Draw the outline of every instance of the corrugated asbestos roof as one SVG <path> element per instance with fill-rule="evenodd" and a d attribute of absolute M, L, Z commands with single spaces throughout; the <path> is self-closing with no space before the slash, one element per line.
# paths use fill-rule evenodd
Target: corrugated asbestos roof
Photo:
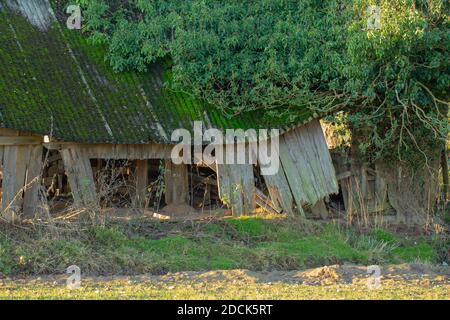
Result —
<path fill-rule="evenodd" d="M 312 119 L 312 113 L 306 110 L 301 111 L 295 120 L 273 116 L 260 112 L 251 112 L 228 118 L 213 107 L 195 100 L 189 95 L 172 91 L 164 84 L 172 79 L 170 69 L 165 63 L 153 65 L 148 73 L 115 73 L 104 60 L 105 50 L 101 47 L 89 45 L 80 32 L 66 29 L 65 22 L 57 21 L 55 12 L 47 0 L 0 0 L 0 126 L 45 135 L 51 135 L 59 140 L 92 143 L 117 143 L 138 144 L 150 142 L 169 143 L 173 129 L 182 128 L 192 131 L 194 121 L 202 121 L 206 128 L 214 127 L 219 129 L 238 128 L 287 128 Z"/>

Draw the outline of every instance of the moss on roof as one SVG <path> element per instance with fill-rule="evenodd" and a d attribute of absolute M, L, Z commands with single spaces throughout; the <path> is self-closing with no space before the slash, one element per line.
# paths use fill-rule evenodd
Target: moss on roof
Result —
<path fill-rule="evenodd" d="M 54 13 L 48 27 L 44 29 L 31 23 L 29 18 L 11 4 L 15 0 L 0 0 L 0 127 L 10 128 L 34 133 L 50 135 L 60 140 L 93 143 L 124 143 L 137 144 L 150 142 L 169 143 L 172 130 L 179 128 L 184 128 L 192 131 L 194 121 L 202 121 L 205 127 L 214 127 L 219 129 L 238 128 L 286 128 L 312 119 L 312 113 L 304 109 L 294 118 L 281 117 L 259 111 L 244 113 L 237 116 L 229 117 L 221 113 L 214 107 L 196 100 L 186 93 L 174 92 L 166 85 L 171 79 L 170 65 L 166 62 L 153 65 L 148 73 L 115 73 L 105 61 L 105 51 L 103 47 L 90 45 L 79 31 L 70 30 L 65 27 L 65 22 L 57 21 Z M 44 7 L 48 4 L 47 0 L 29 0 L 28 4 Z"/>

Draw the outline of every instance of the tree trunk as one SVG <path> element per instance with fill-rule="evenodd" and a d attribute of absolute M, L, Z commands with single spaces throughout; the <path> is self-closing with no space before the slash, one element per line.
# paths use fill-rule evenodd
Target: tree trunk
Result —
<path fill-rule="evenodd" d="M 448 160 L 447 149 L 447 145 L 445 145 L 443 151 L 442 149 L 441 157 L 442 177 L 443 177 L 442 200 L 445 205 L 448 199 L 448 194 L 450 185 L 449 182 L 449 171 Z"/>

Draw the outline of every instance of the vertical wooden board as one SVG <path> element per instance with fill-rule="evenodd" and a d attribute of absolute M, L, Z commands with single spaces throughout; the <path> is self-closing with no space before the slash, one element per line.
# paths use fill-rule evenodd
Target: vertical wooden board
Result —
<path fill-rule="evenodd" d="M 299 141 L 301 141 L 305 147 L 306 152 L 304 154 L 312 170 L 314 185 L 316 193 L 318 199 L 322 199 L 328 195 L 328 189 L 323 167 L 320 160 L 320 154 L 315 142 L 314 136 L 316 133 L 310 130 L 309 126 L 305 126 L 303 129 L 296 132 L 296 135 Z M 314 205 L 314 203 L 311 204 Z"/>
<path fill-rule="evenodd" d="M 16 169 L 16 177 L 15 182 L 16 184 L 14 188 L 19 195 L 16 199 L 19 207 L 21 207 L 23 200 L 22 195 L 25 188 L 26 173 L 27 167 L 27 161 L 30 156 L 31 148 L 28 146 L 17 146 Z"/>
<path fill-rule="evenodd" d="M 0 146 L 0 169 L 3 165 L 3 160 L 4 150 L 4 146 Z"/>
<path fill-rule="evenodd" d="M 240 173 L 240 178 L 242 185 L 242 191 L 243 209 L 245 214 L 249 214 L 254 212 L 255 206 L 255 187 L 253 169 L 253 164 L 242 164 L 240 165 L 235 165 L 232 167 L 239 167 L 238 170 Z"/>
<path fill-rule="evenodd" d="M 12 222 L 15 217 L 15 211 L 10 207 L 14 205 L 12 202 L 16 193 L 14 189 L 15 185 L 16 169 L 16 163 L 17 147 L 5 146 L 4 149 L 3 174 L 2 189 L 2 217 L 8 221 Z"/>
<path fill-rule="evenodd" d="M 308 130 L 314 138 L 315 145 L 318 151 L 319 158 L 324 174 L 328 188 L 328 194 L 334 193 L 338 193 L 339 189 L 338 182 L 336 178 L 335 168 L 334 168 L 330 152 L 328 148 L 324 134 L 319 120 L 314 120 L 306 126 Z"/>
<path fill-rule="evenodd" d="M 351 209 L 349 210 L 351 202 L 349 198 L 350 196 L 350 178 L 345 178 L 341 180 L 341 188 L 344 205 L 345 210 L 347 213 L 351 211 Z"/>
<path fill-rule="evenodd" d="M 148 177 L 148 160 L 137 160 L 136 163 L 135 182 L 136 180 L 136 193 L 134 201 L 134 205 L 139 208 L 144 208 L 146 204 L 147 197 Z"/>
<path fill-rule="evenodd" d="M 303 182 L 297 168 L 293 162 L 289 150 L 289 148 L 285 141 L 284 137 L 280 137 L 280 160 L 288 182 L 294 198 L 297 205 L 300 209 L 304 204 L 308 203 L 308 198 L 304 191 L 303 186 Z"/>
<path fill-rule="evenodd" d="M 3 176 L 3 185 L 2 204 L 3 218 L 11 222 L 15 220 L 19 214 L 22 208 L 23 198 L 23 190 L 25 182 L 26 170 L 26 165 L 25 160 L 27 157 L 26 153 L 30 150 L 25 146 L 4 146 L 4 153 Z"/>
<path fill-rule="evenodd" d="M 40 188 L 41 178 L 43 167 L 42 154 L 43 156 L 43 148 L 40 144 L 36 146 L 30 146 L 31 150 L 29 159 L 27 165 L 27 171 L 26 186 L 24 196 L 24 204 L 23 208 L 25 217 L 32 217 L 36 211 L 38 204 L 39 186 Z"/>
<path fill-rule="evenodd" d="M 318 187 L 315 186 L 316 182 L 316 177 L 308 158 L 307 155 L 311 153 L 311 151 L 308 145 L 304 143 L 303 139 L 299 140 L 295 131 L 291 131 L 285 135 L 285 140 L 288 145 L 289 152 L 297 169 L 298 174 L 302 181 L 302 187 L 304 191 L 307 196 L 307 203 L 312 204 L 316 203 L 319 199 L 317 192 Z"/>
<path fill-rule="evenodd" d="M 233 216 L 239 216 L 245 214 L 243 195 L 243 186 L 241 178 L 241 174 L 240 170 L 236 166 L 238 165 L 225 165 L 228 167 L 227 170 L 229 174 L 230 179 L 231 195 L 231 207 Z"/>
<path fill-rule="evenodd" d="M 270 195 L 272 202 L 277 206 L 282 208 L 284 212 L 288 214 L 293 215 L 294 200 L 287 180 L 282 167 L 281 161 L 280 160 L 278 171 L 273 175 L 263 175 L 264 179 Z M 280 157 L 279 153 L 276 152 L 276 150 L 272 149 L 269 142 L 268 148 L 269 146 L 274 153 L 272 157 Z"/>
<path fill-rule="evenodd" d="M 61 149 L 61 154 L 74 200 L 74 205 L 78 207 L 98 207 L 98 202 L 93 174 L 89 158 L 88 158 L 86 153 L 82 153 L 78 146 L 71 146 L 62 150 Z"/>
<path fill-rule="evenodd" d="M 188 173 L 187 166 L 184 164 L 177 165 L 173 163 L 169 158 L 165 162 L 165 196 L 166 204 L 189 204 L 189 196 Z"/>
<path fill-rule="evenodd" d="M 216 164 L 217 172 L 219 195 L 222 201 L 230 207 L 234 216 L 238 216 L 254 212 L 255 206 L 255 201 L 254 197 L 255 191 L 253 169 L 253 165 L 249 164 Z"/>
<path fill-rule="evenodd" d="M 15 161 L 17 150 L 16 148 L 12 148 L 12 146 L 2 146 L 2 176 L 2 209 L 1 216 L 8 221 L 12 222 L 15 217 L 14 211 L 7 212 L 10 204 L 14 197 L 12 196 L 15 192 L 14 193 L 15 179 L 15 173 L 16 169 L 15 165 Z M 18 136 L 20 133 L 16 130 L 8 129 L 4 128 L 0 128 L 0 136 Z"/>
<path fill-rule="evenodd" d="M 291 191 L 284 175 L 284 173 L 280 168 L 280 172 L 276 175 L 269 175 L 264 177 L 269 193 L 271 199 L 275 204 L 283 209 L 283 211 L 290 215 L 294 214 L 293 208 L 294 206 L 294 200 Z"/>
<path fill-rule="evenodd" d="M 387 194 L 387 184 L 381 173 L 380 166 L 377 162 L 375 165 L 375 197 L 377 204 L 377 205 L 380 209 L 381 210 L 385 210 L 389 208 L 390 207 Z"/>
<path fill-rule="evenodd" d="M 368 183 L 367 168 L 365 164 L 361 164 L 360 171 L 360 185 L 361 187 L 360 192 L 361 196 L 364 201 L 368 199 Z"/>
<path fill-rule="evenodd" d="M 333 193 L 335 194 L 339 192 L 339 186 L 336 175 L 335 169 L 331 155 L 326 142 L 322 128 L 319 121 L 307 129 L 312 131 L 312 135 L 314 139 L 315 145 L 317 149 L 319 160 L 324 175 L 325 181 L 326 191 L 329 195 Z"/>
<path fill-rule="evenodd" d="M 65 170 L 68 180 L 69 185 L 71 190 L 74 202 L 74 205 L 78 207 L 82 207 L 83 203 L 82 199 L 81 192 L 78 185 L 77 170 L 74 163 L 70 149 L 63 149 L 60 151 L 63 161 Z"/>
<path fill-rule="evenodd" d="M 231 185 L 230 176 L 228 168 L 228 166 L 224 164 L 216 164 L 216 169 L 218 184 L 219 198 L 220 196 L 221 201 L 229 207 L 231 207 Z"/>

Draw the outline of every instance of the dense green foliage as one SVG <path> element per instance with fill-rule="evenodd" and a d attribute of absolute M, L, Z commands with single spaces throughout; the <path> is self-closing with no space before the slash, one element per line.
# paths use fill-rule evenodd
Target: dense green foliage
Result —
<path fill-rule="evenodd" d="M 362 132 L 365 139 L 360 141 L 361 151 L 368 151 L 372 158 L 387 157 L 418 163 L 436 150 L 448 130 L 447 108 L 449 75 L 449 33 L 448 0 L 382 0 L 378 1 L 358 0 L 264 0 L 260 1 L 178 0 L 129 1 L 79 0 L 85 7 L 85 29 L 93 42 L 106 44 L 109 48 L 107 59 L 116 71 L 135 69 L 142 71 L 158 59 L 170 58 L 173 62 L 174 87 L 204 99 L 225 113 L 237 114 L 244 110 L 263 109 L 268 113 L 295 118 L 299 111 L 307 108 L 319 113 L 329 113 L 336 110 L 345 110 L 347 124 L 357 133 Z M 381 12 L 379 27 L 371 28 L 367 22 L 372 16 L 368 9 L 369 5 L 379 5 Z"/>
<path fill-rule="evenodd" d="M 393 1 L 381 1 L 381 25 L 379 29 L 362 32 L 364 21 L 355 21 L 349 30 L 349 40 L 347 44 L 347 51 L 350 61 L 347 85 L 349 92 L 355 92 L 363 97 L 364 104 L 353 106 L 349 111 L 350 115 L 347 119 L 349 125 L 358 135 L 360 149 L 370 155 L 372 159 L 383 157 L 388 160 L 402 160 L 416 166 L 437 158 L 449 128 L 449 123 L 447 118 L 450 80 L 449 67 L 450 58 L 449 53 L 450 38 L 448 9 L 449 1 L 418 1 L 397 0 Z"/>

